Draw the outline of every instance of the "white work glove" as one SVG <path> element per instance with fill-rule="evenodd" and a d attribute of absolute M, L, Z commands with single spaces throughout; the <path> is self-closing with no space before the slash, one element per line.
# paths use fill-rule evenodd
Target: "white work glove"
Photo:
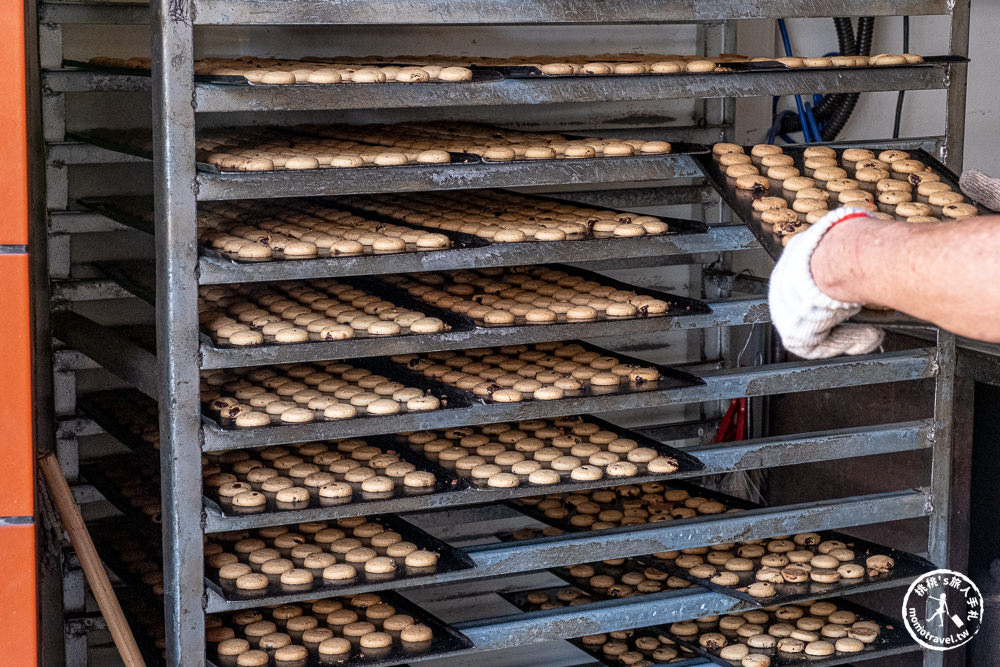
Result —
<path fill-rule="evenodd" d="M 963 192 L 972 199 L 995 211 L 1000 211 L 1000 180 L 990 177 L 978 170 L 967 170 L 961 175 L 960 186 Z"/>
<path fill-rule="evenodd" d="M 787 349 L 798 356 L 809 359 L 832 357 L 843 354 L 855 355 L 873 352 L 881 343 L 885 334 L 882 330 L 870 325 L 840 323 L 861 311 L 863 304 L 842 302 L 829 297 L 818 289 L 811 272 L 811 258 L 816 247 L 830 227 L 851 214 L 868 214 L 862 209 L 843 207 L 831 211 L 808 229 L 791 237 L 770 277 L 769 292 L 769 303 L 772 321 Z"/>

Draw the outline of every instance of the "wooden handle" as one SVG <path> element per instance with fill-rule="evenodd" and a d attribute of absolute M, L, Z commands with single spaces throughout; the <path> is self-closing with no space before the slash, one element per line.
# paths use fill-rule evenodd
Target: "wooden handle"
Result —
<path fill-rule="evenodd" d="M 107 625 L 120 656 L 127 667 L 145 667 L 145 663 L 98 554 L 55 455 L 50 453 L 39 459 L 39 466 L 61 517 L 62 521 L 80 561 L 85 575 Z"/>

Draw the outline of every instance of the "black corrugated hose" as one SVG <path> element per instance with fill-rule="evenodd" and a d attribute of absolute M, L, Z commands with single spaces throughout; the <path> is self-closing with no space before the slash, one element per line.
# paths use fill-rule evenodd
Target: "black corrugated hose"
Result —
<path fill-rule="evenodd" d="M 824 96 L 814 109 L 816 119 L 822 126 L 821 135 L 822 141 L 831 141 L 835 139 L 851 116 L 859 98 L 859 93 L 849 94 L 829 94 Z M 833 18 L 838 38 L 839 52 L 843 55 L 870 55 L 874 24 L 874 17 L 859 17 L 856 36 L 851 19 L 846 17 Z M 788 133 L 801 131 L 801 124 L 797 115 L 791 114 L 783 118 L 780 127 L 780 133 Z"/>

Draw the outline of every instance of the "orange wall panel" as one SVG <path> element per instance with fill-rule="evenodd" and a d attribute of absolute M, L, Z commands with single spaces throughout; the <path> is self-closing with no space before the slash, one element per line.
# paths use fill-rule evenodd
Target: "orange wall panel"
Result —
<path fill-rule="evenodd" d="M 31 387 L 31 353 L 28 273 L 28 256 L 24 254 L 0 255 L 0 311 L 3 315 L 4 325 L 0 330 L 0 349 L 3 355 L 3 374 L 0 380 L 0 457 L 4 470 L 4 483 L 0 490 L 0 516 L 33 516 L 33 457 Z"/>
<path fill-rule="evenodd" d="M 0 551 L 4 559 L 4 574 L 0 579 L 0 658 L 1 663 L 13 667 L 30 667 L 37 664 L 36 572 L 35 551 L 35 526 L 31 524 L 0 526 Z"/>
<path fill-rule="evenodd" d="M 0 245 L 12 245 L 27 244 L 28 192 L 25 46 L 24 35 L 25 27 L 22 3 L 8 2 L 0 13 L 0 65 L 5 73 L 5 84 L 0 99 L 0 121 L 4 130 L 0 133 L 0 202 L 4 202 L 4 215 L 0 217 Z"/>

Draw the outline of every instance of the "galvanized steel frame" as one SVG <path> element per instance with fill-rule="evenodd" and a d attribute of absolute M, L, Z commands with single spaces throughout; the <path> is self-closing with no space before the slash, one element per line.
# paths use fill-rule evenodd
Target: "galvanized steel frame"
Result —
<path fill-rule="evenodd" d="M 298 0 L 277 4 L 263 0 L 159 0 L 151 5 L 41 3 L 42 67 L 54 68 L 61 23 L 151 23 L 157 73 L 152 82 L 49 73 L 45 92 L 46 139 L 62 140 L 63 91 L 153 89 L 155 110 L 157 222 L 158 355 L 126 355 L 126 364 L 94 349 L 80 335 L 78 345 L 150 393 L 160 394 L 162 447 L 168 659 L 172 664 L 200 664 L 204 655 L 203 610 L 228 606 L 204 592 L 201 556 L 202 532 L 342 515 L 331 509 L 232 519 L 202 509 L 198 449 L 212 450 L 386 431 L 388 421 L 373 430 L 327 423 L 267 430 L 265 434 L 225 431 L 200 421 L 197 368 L 233 365 L 254 356 L 219 355 L 198 346 L 196 283 L 367 273 L 377 268 L 361 261 L 351 269 L 321 260 L 273 269 L 274 277 L 258 278 L 262 264 L 248 269 L 197 256 L 194 225 L 195 200 L 254 195 L 259 184 L 268 187 L 263 197 L 288 192 L 285 178 L 264 176 L 251 183 L 230 184 L 227 178 L 195 173 L 193 166 L 194 111 L 244 110 L 254 102 L 273 110 L 405 106 L 418 103 L 371 86 L 362 98 L 345 94 L 342 100 L 307 88 L 230 90 L 190 82 L 194 24 L 495 24 L 717 22 L 707 28 L 731 43 L 728 19 L 795 16 L 951 14 L 951 53 L 965 56 L 968 46 L 968 0 L 823 0 L 746 3 L 741 0 L 688 0 L 666 4 L 637 0 L 600 7 L 581 0 L 508 1 L 464 0 L 397 2 L 361 0 Z M 739 470 L 931 447 L 930 488 L 790 508 L 777 508 L 687 525 L 564 536 L 517 547 L 486 547 L 470 550 L 478 565 L 468 576 L 493 576 L 553 565 L 723 541 L 730 537 L 844 526 L 837 509 L 848 506 L 859 509 L 857 524 L 916 516 L 929 516 L 928 554 L 942 566 L 947 555 L 952 397 L 956 360 L 954 337 L 941 333 L 936 348 L 833 362 L 777 365 L 708 374 L 706 387 L 641 395 L 638 401 L 614 399 L 557 406 L 539 403 L 492 411 L 452 411 L 427 425 L 506 420 L 585 410 L 608 410 L 935 377 L 936 397 L 933 420 L 693 448 L 713 470 Z M 695 617 L 741 608 L 740 602 L 700 589 L 459 624 L 480 651 L 654 623 L 669 615 Z M 947 134 L 938 141 L 939 154 L 954 168 L 960 160 L 964 117 L 965 65 L 935 68 L 922 80 L 914 71 L 846 72 L 817 77 L 815 72 L 687 77 L 682 95 L 708 98 L 748 95 L 937 88 L 948 89 Z M 412 88 L 422 106 L 513 104 L 608 99 L 673 99 L 682 93 L 671 81 L 627 80 L 504 82 L 496 85 L 436 87 L 432 99 Z M 644 179 L 659 180 L 687 174 L 687 170 L 650 169 L 637 162 L 620 167 L 575 165 L 559 175 L 521 168 L 498 170 L 482 182 L 474 172 L 444 183 L 403 172 L 379 185 L 380 191 L 487 185 L 561 184 L 570 176 L 592 182 Z M 66 164 L 140 159 L 67 142 L 48 144 L 49 208 L 66 209 Z M 741 228 L 715 228 L 708 236 L 672 239 L 668 252 L 638 251 L 647 258 L 719 253 L 755 247 Z M 99 216 L 65 213 L 51 216 L 52 237 L 77 231 L 117 228 Z M 319 175 L 291 184 L 302 194 L 371 191 L 371 187 Z M 93 432 L 87 419 L 62 421 L 56 447 L 67 452 L 78 435 Z M 527 243 L 497 255 L 494 266 L 536 262 Z M 499 499 L 488 491 L 442 497 L 449 507 Z M 727 303 L 714 321 L 706 318 L 700 327 L 734 325 L 741 312 Z M 94 367 L 70 352 L 54 371 L 70 381 L 75 368 Z M 723 134 L 732 114 L 725 100 L 718 107 Z M 306 359 L 312 355 L 288 347 L 280 359 Z M 558 259 L 579 262 L 596 256 L 581 251 Z M 461 344 L 440 340 L 437 349 Z M 928 655 L 925 665 L 940 664 Z"/>

